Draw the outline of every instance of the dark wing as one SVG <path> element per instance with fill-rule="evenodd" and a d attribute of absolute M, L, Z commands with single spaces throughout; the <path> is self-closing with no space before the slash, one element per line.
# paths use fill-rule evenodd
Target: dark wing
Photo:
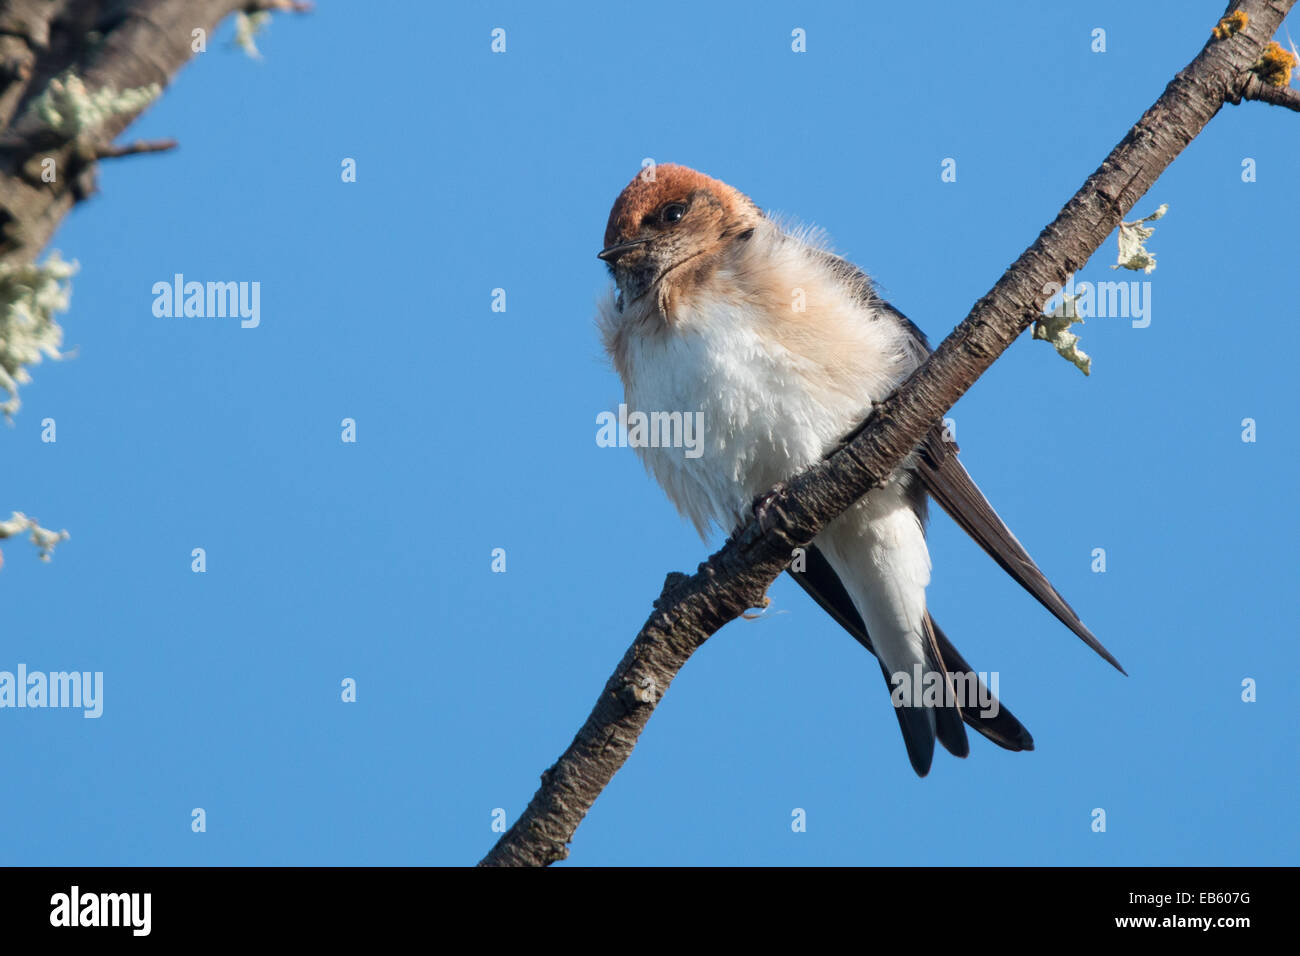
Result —
<path fill-rule="evenodd" d="M 864 624 L 837 574 L 815 545 L 806 547 L 806 570 L 790 573 L 800 586 L 838 623 L 869 651 L 875 653 Z M 985 716 L 978 711 L 962 710 L 960 716 L 971 727 L 995 743 L 1011 751 L 1033 750 L 1033 738 L 1009 710 L 999 703 L 993 716 Z M 921 725 L 922 715 L 907 707 L 895 707 L 911 761 L 918 774 L 924 775 L 929 766 L 934 744 L 926 721 Z M 973 672 L 932 618 L 928 621 L 933 633 L 941 671 Z M 940 742 L 952 753 L 964 757 L 968 751 L 968 745 L 960 724 L 953 724 L 945 714 L 938 714 L 937 729 Z M 996 700 L 981 680 L 978 687 L 986 700 Z"/>
<path fill-rule="evenodd" d="M 1051 584 L 980 491 L 959 461 L 955 443 L 943 441 L 941 428 L 937 425 L 919 447 L 918 475 L 927 492 L 986 553 L 1065 625 L 1112 666 L 1126 674 L 1122 666 L 1081 621 L 1077 614 Z M 901 321 L 911 334 L 914 355 L 919 365 L 930 352 L 925 336 L 906 316 L 879 296 L 870 278 L 844 259 L 818 250 L 812 254 L 819 257 L 870 306 L 886 311 Z"/>
<path fill-rule="evenodd" d="M 929 494 L 985 552 L 1064 624 L 1104 659 L 1122 673 L 1126 673 L 1121 665 L 1082 622 L 1076 613 L 1051 584 L 1010 530 L 1002 521 L 957 458 L 955 444 L 944 440 L 941 430 L 936 426 L 919 447 L 917 475 Z"/>

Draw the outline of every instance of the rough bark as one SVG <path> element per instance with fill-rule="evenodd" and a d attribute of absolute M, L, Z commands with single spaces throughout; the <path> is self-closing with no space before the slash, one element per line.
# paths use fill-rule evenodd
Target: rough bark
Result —
<path fill-rule="evenodd" d="M 1239 103 L 1242 99 L 1256 100 L 1300 112 L 1300 91 L 1291 86 L 1281 87 L 1264 82 L 1253 73 L 1242 77 L 1231 99 L 1234 104 Z"/>
<path fill-rule="evenodd" d="M 605 686 L 589 717 L 560 759 L 542 775 L 542 784 L 524 812 L 479 865 L 545 865 L 567 857 L 569 842 L 585 814 L 629 754 L 669 684 L 694 651 L 724 624 L 763 602 L 768 587 L 789 563 L 793 549 L 808 544 L 824 526 L 874 487 L 880 485 L 932 426 L 1038 316 L 1049 297 L 1048 287 L 1081 268 L 1157 178 L 1224 105 L 1259 92 L 1250 71 L 1295 0 L 1237 0 L 1226 12 L 1245 11 L 1249 16 L 1247 27 L 1229 38 L 1210 41 L 1176 77 L 1055 218 L 905 384 L 878 407 L 849 443 L 775 493 L 763 522 L 751 520 L 690 577 L 671 573 L 650 617 Z"/>
<path fill-rule="evenodd" d="M 110 144 L 139 114 L 114 116 L 95 131 L 93 142 L 77 142 L 50 129 L 26 108 L 45 88 L 51 79 L 71 68 L 92 91 L 111 86 L 118 91 L 157 84 L 165 89 L 175 74 L 192 56 L 193 29 L 203 28 L 210 40 L 218 22 L 236 10 L 298 9 L 302 6 L 278 0 L 3 0 L 0 4 L 0 260 L 34 260 L 73 205 L 93 192 L 97 159 L 160 150 L 164 144 L 141 144 L 124 150 Z M 40 159 L 54 158 L 57 181 L 42 181 Z"/>

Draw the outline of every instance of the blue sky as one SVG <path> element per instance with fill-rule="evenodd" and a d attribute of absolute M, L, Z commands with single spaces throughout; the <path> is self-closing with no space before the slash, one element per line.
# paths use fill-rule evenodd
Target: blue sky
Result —
<path fill-rule="evenodd" d="M 51 245 L 81 264 L 63 326 L 77 357 L 36 368 L 14 428 L 0 428 L 0 504 L 72 533 L 47 566 L 23 542 L 4 542 L 0 669 L 103 671 L 104 716 L 92 721 L 71 710 L 0 710 L 4 864 L 470 864 L 493 844 L 492 810 L 516 817 L 583 720 L 671 570 L 691 570 L 712 551 L 675 512 L 629 450 L 596 447 L 596 414 L 619 403 L 622 387 L 603 359 L 591 316 L 608 279 L 596 257 L 610 203 L 647 157 L 688 164 L 736 185 L 764 207 L 819 226 L 937 343 L 987 290 L 1203 43 L 1223 4 L 1198 2 L 999 5 L 996 16 L 953 2 L 923 23 L 902 4 L 571 4 L 560 14 L 521 4 L 373 3 L 363 12 L 325 1 L 312 16 L 275 19 L 256 64 L 228 46 L 229 26 L 127 135 L 179 138 L 179 151 L 105 164 L 100 195 L 73 212 Z M 1297 455 L 1293 336 L 1300 128 L 1293 113 L 1250 103 L 1224 109 L 1138 205 L 1138 216 L 1170 204 L 1149 245 L 1160 261 L 1151 281 L 1151 325 L 1094 317 L 1079 333 L 1094 365 L 1089 378 L 1025 335 L 954 410 L 965 464 L 1035 558 L 1132 676 L 1119 676 L 1050 617 L 938 512 L 931 525 L 932 611 L 976 669 L 999 671 L 1001 696 L 1035 735 L 1036 752 L 1011 755 L 975 736 L 968 760 L 939 755 L 926 780 L 912 774 L 876 663 L 787 580 L 777 582 L 766 617 L 725 627 L 683 669 L 627 763 L 576 834 L 570 864 L 1295 864 L 1299 663 L 1294 620 Z M 261 282 L 261 324 L 154 316 L 151 287 L 179 272 L 191 279 Z M 1115 279 L 1113 237 L 1077 279 Z M 506 29 L 507 53 L 489 52 L 492 28 Z M 940 182 L 940 161 L 957 159 L 957 182 Z M 42 419 L 56 419 L 58 442 L 40 442 Z M 491 572 L 491 549 L 506 549 L 507 573 Z M 357 183 L 340 181 L 343 158 L 357 160 Z M 806 30 L 807 53 L 790 51 L 793 28 Z M 342 419 L 357 421 L 357 442 L 340 441 Z M 207 572 L 191 572 L 193 548 L 206 549 Z M 1106 29 L 1106 53 L 1089 50 L 1095 27 Z M 1241 701 L 1243 679 L 1258 681 L 1257 702 Z M 357 702 L 339 700 L 346 677 L 357 680 Z M 806 810 L 807 832 L 791 832 L 793 809 Z M 190 831 L 195 807 L 206 810 L 207 832 Z M 1093 808 L 1106 809 L 1106 833 L 1092 832 Z M 506 289 L 506 312 L 492 312 L 492 289 Z M 1256 420 L 1257 441 L 1242 442 L 1242 419 Z"/>

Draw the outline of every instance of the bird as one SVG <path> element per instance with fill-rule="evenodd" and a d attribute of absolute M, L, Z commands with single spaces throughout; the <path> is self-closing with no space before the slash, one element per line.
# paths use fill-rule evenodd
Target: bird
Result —
<path fill-rule="evenodd" d="M 931 350 L 922 331 L 881 296 L 869 275 L 831 250 L 822 232 L 770 216 L 740 190 L 687 166 L 661 162 L 646 167 L 620 192 L 610 212 L 600 253 L 613 281 L 596 305 L 596 326 L 632 413 L 694 414 L 701 427 L 696 455 L 662 442 L 629 442 L 671 502 L 706 540 L 714 527 L 732 533 L 752 516 L 772 490 L 825 457 L 924 361 Z M 826 613 L 878 659 L 893 701 L 908 758 L 918 777 L 930 773 L 936 740 L 955 757 L 969 755 L 966 725 L 1010 752 L 1033 750 L 1033 737 L 958 652 L 926 607 L 931 564 L 926 542 L 928 499 L 933 499 L 987 554 L 1080 639 L 1123 674 L 1125 670 L 1059 594 L 980 491 L 959 460 L 957 445 L 938 423 L 889 477 L 825 527 L 787 571 Z"/>

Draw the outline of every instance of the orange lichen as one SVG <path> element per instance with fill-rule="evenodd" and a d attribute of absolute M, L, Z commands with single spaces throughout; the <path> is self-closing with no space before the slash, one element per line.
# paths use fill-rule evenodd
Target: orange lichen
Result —
<path fill-rule="evenodd" d="M 1239 10 L 1228 16 L 1222 18 L 1212 32 L 1213 38 L 1219 40 L 1227 39 L 1245 28 L 1249 21 L 1248 13 Z"/>
<path fill-rule="evenodd" d="M 1277 87 L 1289 86 L 1292 72 L 1297 66 L 1297 56 L 1283 48 L 1276 42 L 1270 42 L 1251 70 L 1264 82 Z"/>

